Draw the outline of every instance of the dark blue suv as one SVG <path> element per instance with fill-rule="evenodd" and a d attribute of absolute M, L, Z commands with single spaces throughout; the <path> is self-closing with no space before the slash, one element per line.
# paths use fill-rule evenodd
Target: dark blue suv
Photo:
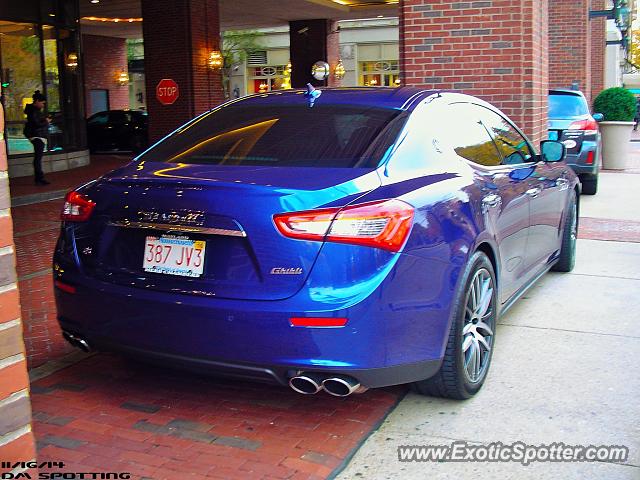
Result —
<path fill-rule="evenodd" d="M 565 145 L 567 153 L 566 161 L 579 177 L 582 185 L 582 194 L 593 195 L 597 193 L 598 183 L 598 172 L 600 160 L 601 144 L 601 138 L 597 123 L 603 119 L 602 115 L 597 113 L 592 116 L 590 112 L 588 103 L 582 92 L 576 90 L 560 89 L 549 90 L 549 139 L 560 141 Z"/>

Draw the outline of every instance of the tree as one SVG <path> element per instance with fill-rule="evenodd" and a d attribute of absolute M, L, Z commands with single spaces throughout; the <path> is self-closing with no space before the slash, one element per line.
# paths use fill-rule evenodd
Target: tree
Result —
<path fill-rule="evenodd" d="M 630 61 L 636 68 L 640 68 L 640 30 L 634 30 L 632 33 L 630 51 Z"/>
<path fill-rule="evenodd" d="M 223 66 L 222 68 L 224 93 L 226 98 L 230 97 L 229 87 L 231 70 L 235 65 L 244 63 L 248 56 L 256 51 L 265 50 L 265 46 L 261 44 L 259 40 L 263 33 L 255 30 L 232 30 L 223 32 L 222 37 L 222 48 Z"/>

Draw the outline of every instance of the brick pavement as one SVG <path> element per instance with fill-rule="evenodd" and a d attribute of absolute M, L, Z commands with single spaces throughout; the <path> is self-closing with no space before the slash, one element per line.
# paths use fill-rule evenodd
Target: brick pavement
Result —
<path fill-rule="evenodd" d="M 397 402 L 405 389 L 401 388 L 380 389 L 342 399 L 325 394 L 302 396 L 282 387 L 224 379 L 205 378 L 138 364 L 110 354 L 99 354 L 33 383 L 32 394 L 36 436 L 38 443 L 40 461 L 65 461 L 65 471 L 115 471 L 130 472 L 134 478 L 157 479 L 198 479 L 213 478 L 236 479 L 315 479 L 326 478 L 340 465 Z"/>

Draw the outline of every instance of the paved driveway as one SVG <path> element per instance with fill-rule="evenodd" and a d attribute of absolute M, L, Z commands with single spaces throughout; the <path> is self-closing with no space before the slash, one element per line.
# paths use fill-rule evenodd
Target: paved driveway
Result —
<path fill-rule="evenodd" d="M 542 479 L 582 479 L 587 478 L 640 479 L 640 374 L 640 332 L 638 328 L 640 305 L 640 213 L 638 198 L 640 175 L 602 173 L 601 190 L 596 197 L 582 197 L 582 221 L 576 268 L 571 274 L 551 273 L 543 278 L 500 322 L 491 374 L 482 392 L 470 401 L 456 402 L 408 394 L 379 429 L 368 439 L 338 479 L 414 478 L 435 479 L 467 478 Z M 605 463 L 541 463 L 525 466 L 515 463 L 463 463 L 441 462 L 402 463 L 398 461 L 398 445 L 448 445 L 455 440 L 486 444 L 499 441 L 506 445 L 520 440 L 528 444 L 549 444 L 555 442 L 585 445 L 617 444 L 630 447 L 630 457 L 625 465 Z"/>

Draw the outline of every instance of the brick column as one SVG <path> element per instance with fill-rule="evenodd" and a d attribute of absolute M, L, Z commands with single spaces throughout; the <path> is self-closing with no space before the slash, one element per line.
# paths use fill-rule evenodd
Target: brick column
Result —
<path fill-rule="evenodd" d="M 82 35 L 82 44 L 85 86 L 85 98 L 87 109 L 86 113 L 88 117 L 92 111 L 90 90 L 97 89 L 108 89 L 110 109 L 124 109 L 129 108 L 129 85 L 120 85 L 117 81 L 117 76 L 120 71 L 128 72 L 127 46 L 125 38 L 110 37 L 91 35 Z"/>
<path fill-rule="evenodd" d="M 4 110 L 0 104 L 0 460 L 29 461 L 36 458 L 33 435 L 31 431 L 31 406 L 29 394 L 29 383 L 26 366 L 15 262 L 15 255 L 10 207 L 9 183 L 7 173 L 7 160 L 4 136 Z M 0 476 L 9 470 L 0 468 Z"/>
<path fill-rule="evenodd" d="M 224 101 L 221 71 L 209 69 L 207 62 L 210 51 L 220 50 L 220 30 L 218 0 L 142 0 L 143 30 L 145 58 L 145 70 L 150 140 L 156 140 L 197 115 L 216 106 Z M 173 105 L 165 106 L 158 101 L 155 94 L 158 82 L 165 78 L 176 80 L 179 87 L 179 98 Z"/>
<path fill-rule="evenodd" d="M 549 87 L 570 88 L 575 81 L 580 89 L 588 99 L 591 94 L 591 30 L 589 20 L 590 0 L 554 0 L 549 3 Z"/>
<path fill-rule="evenodd" d="M 334 75 L 335 68 L 340 58 L 338 21 L 328 20 L 327 45 L 327 53 L 326 60 L 329 64 L 331 68 L 331 74 L 327 82 L 329 87 L 338 87 L 342 86 L 342 80 L 336 79 Z"/>
<path fill-rule="evenodd" d="M 606 20 L 601 17 L 590 19 L 591 47 L 591 102 L 604 89 L 605 67 L 606 35 Z M 591 10 L 604 10 L 606 6 L 604 0 L 591 0 Z"/>
<path fill-rule="evenodd" d="M 403 84 L 431 88 L 453 89 L 478 96 L 496 105 L 519 124 L 536 144 L 546 136 L 547 124 L 548 54 L 547 38 L 548 26 L 548 0 L 498 0 L 455 2 L 448 0 L 402 0 L 400 7 L 400 51 Z"/>

